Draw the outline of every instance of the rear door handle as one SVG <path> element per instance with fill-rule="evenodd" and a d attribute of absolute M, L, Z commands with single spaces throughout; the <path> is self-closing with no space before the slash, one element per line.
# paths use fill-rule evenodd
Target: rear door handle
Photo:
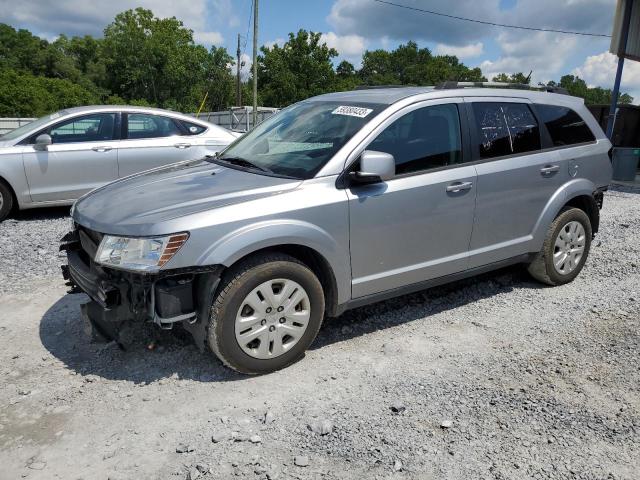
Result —
<path fill-rule="evenodd" d="M 176 148 L 181 149 L 185 149 L 190 147 L 192 145 L 189 143 L 178 143 L 173 146 Z"/>
<path fill-rule="evenodd" d="M 558 165 L 548 165 L 540 169 L 541 174 L 544 175 L 548 175 L 552 173 L 558 172 L 560 170 L 560 166 Z"/>
<path fill-rule="evenodd" d="M 454 182 L 446 187 L 446 192 L 452 193 L 456 193 L 462 191 L 469 190 L 472 188 L 473 184 L 472 182 Z"/>
<path fill-rule="evenodd" d="M 106 146 L 94 146 L 96 147 L 92 147 L 92 150 L 96 152 L 106 152 L 112 150 L 112 147 Z"/>

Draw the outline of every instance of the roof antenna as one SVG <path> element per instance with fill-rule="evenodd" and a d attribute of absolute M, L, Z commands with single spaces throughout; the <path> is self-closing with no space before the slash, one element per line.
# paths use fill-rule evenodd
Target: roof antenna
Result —
<path fill-rule="evenodd" d="M 526 78 L 524 83 L 526 84 L 530 84 L 531 74 L 532 76 L 532 69 L 529 74 Z"/>

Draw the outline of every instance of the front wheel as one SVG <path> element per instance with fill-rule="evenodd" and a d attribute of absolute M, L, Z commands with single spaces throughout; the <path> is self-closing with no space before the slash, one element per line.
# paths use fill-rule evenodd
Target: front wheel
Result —
<path fill-rule="evenodd" d="M 589 218 L 583 210 L 566 206 L 559 214 L 549 228 L 542 249 L 536 256 L 528 268 L 529 273 L 537 280 L 550 285 L 560 285 L 568 283 L 575 279 L 582 269 L 585 263 L 590 250 L 592 235 L 592 230 Z"/>
<path fill-rule="evenodd" d="M 315 338 L 320 328 L 324 315 L 324 295 L 320 282 L 308 267 L 294 258 L 283 254 L 264 254 L 249 259 L 230 269 L 222 279 L 218 294 L 211 308 L 207 335 L 210 348 L 223 363 L 236 371 L 247 374 L 264 374 L 283 368 L 299 360 Z"/>
<path fill-rule="evenodd" d="M 8 216 L 11 211 L 13 207 L 13 197 L 12 193 L 7 185 L 0 179 L 0 223 Z"/>

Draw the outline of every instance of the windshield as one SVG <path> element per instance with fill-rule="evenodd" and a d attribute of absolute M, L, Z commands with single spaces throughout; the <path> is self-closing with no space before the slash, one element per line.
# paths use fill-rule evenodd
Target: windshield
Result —
<path fill-rule="evenodd" d="M 277 175 L 302 179 L 312 178 L 350 138 L 383 109 L 387 105 L 353 102 L 330 102 L 309 101 L 299 103 L 285 109 L 267 120 L 233 144 L 219 156 L 218 160 Z"/>
<path fill-rule="evenodd" d="M 64 110 L 44 116 L 27 124 L 21 126 L 1 136 L 0 135 L 0 140 L 6 141 L 7 140 L 12 140 L 16 139 L 37 129 L 50 121 L 63 116 L 68 113 Z"/>

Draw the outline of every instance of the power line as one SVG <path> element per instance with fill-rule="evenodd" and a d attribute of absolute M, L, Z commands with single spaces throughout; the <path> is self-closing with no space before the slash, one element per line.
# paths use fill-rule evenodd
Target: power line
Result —
<path fill-rule="evenodd" d="M 244 55 L 248 41 L 250 28 L 251 26 L 251 22 L 253 14 L 253 0 L 252 0 L 250 6 L 249 16 L 248 21 L 246 33 L 244 37 L 244 42 L 242 50 L 242 55 Z"/>
<path fill-rule="evenodd" d="M 452 19 L 470 22 L 492 26 L 525 30 L 557 33 L 596 37 L 602 37 L 611 38 L 610 35 L 586 32 L 581 32 L 553 29 L 539 28 L 515 25 L 503 24 L 462 17 L 424 9 L 396 3 L 384 0 L 372 0 L 378 3 L 389 5 L 423 13 L 444 17 Z"/>

